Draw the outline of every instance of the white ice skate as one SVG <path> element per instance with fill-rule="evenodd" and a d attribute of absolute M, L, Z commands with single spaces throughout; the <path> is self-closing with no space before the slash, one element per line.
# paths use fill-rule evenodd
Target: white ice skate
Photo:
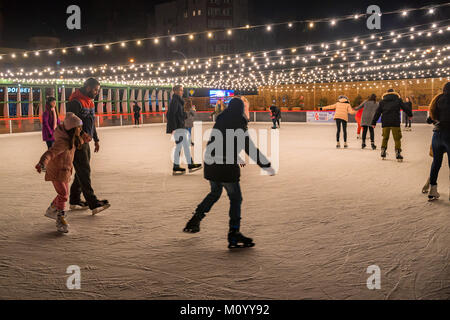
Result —
<path fill-rule="evenodd" d="M 51 204 L 47 209 L 45 215 L 45 217 L 55 220 L 57 219 L 58 211 L 58 209 Z"/>
<path fill-rule="evenodd" d="M 344 144 L 344 148 L 347 149 L 348 147 L 348 145 L 346 141 Z"/>
<path fill-rule="evenodd" d="M 69 231 L 69 226 L 66 220 L 66 215 L 64 211 L 58 211 L 56 222 L 56 227 L 58 232 L 63 233 L 68 233 Z"/>
<path fill-rule="evenodd" d="M 339 148 L 337 149 L 341 148 L 340 142 L 337 142 L 336 148 Z"/>
<path fill-rule="evenodd" d="M 432 184 L 428 197 L 430 202 L 437 200 L 440 198 L 440 194 L 438 192 L 438 187 L 437 185 L 433 186 Z"/>

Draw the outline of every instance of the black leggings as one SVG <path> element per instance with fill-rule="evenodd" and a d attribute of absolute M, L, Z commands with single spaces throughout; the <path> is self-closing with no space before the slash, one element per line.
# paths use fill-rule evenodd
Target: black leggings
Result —
<path fill-rule="evenodd" d="M 367 135 L 367 132 L 369 129 L 370 133 L 370 139 L 373 144 L 374 140 L 374 128 L 371 126 L 363 126 L 363 130 L 362 139 L 363 143 L 365 143 Z"/>
<path fill-rule="evenodd" d="M 136 117 L 135 115 L 135 125 L 139 125 L 140 123 L 140 117 Z"/>
<path fill-rule="evenodd" d="M 344 142 L 347 142 L 347 121 L 340 119 L 336 119 L 337 131 L 337 142 L 339 142 L 340 141 L 341 125 L 342 124 L 344 138 Z"/>

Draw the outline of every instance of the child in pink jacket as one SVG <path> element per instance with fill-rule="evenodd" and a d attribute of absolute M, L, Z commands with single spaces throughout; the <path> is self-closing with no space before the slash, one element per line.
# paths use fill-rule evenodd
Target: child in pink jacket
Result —
<path fill-rule="evenodd" d="M 347 139 L 347 132 L 348 114 L 356 114 L 356 111 L 354 111 L 350 104 L 348 97 L 341 95 L 343 96 L 339 96 L 338 102 L 336 104 L 321 108 L 324 110 L 336 110 L 334 119 L 336 120 L 337 130 L 337 148 L 341 147 L 340 143 L 340 139 L 341 125 L 343 129 L 344 141 L 344 148 L 348 148 Z"/>
<path fill-rule="evenodd" d="M 43 154 L 35 168 L 40 174 L 44 166 L 46 168 L 45 181 L 51 181 L 57 193 L 57 195 L 46 212 L 45 216 L 56 220 L 56 226 L 58 231 L 64 233 L 68 233 L 68 224 L 66 220 L 65 205 L 68 199 L 69 191 L 69 184 L 72 174 L 74 155 L 76 148 L 80 149 L 83 142 L 80 136 L 82 121 L 75 114 L 68 112 L 64 122 L 57 127 L 54 134 L 55 142 L 51 148 Z"/>

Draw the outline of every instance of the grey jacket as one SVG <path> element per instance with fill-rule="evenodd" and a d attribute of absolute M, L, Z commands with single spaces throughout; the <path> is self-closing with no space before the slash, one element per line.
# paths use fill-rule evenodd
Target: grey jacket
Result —
<path fill-rule="evenodd" d="M 185 128 L 192 128 L 193 126 L 194 118 L 196 114 L 196 112 L 195 111 L 191 109 L 190 111 L 185 114 L 187 114 L 187 118 L 185 120 Z"/>
<path fill-rule="evenodd" d="M 371 126 L 373 118 L 379 105 L 379 103 L 377 102 L 366 100 L 359 106 L 355 108 L 355 110 L 359 110 L 362 108 L 364 108 L 361 119 L 361 126 Z"/>

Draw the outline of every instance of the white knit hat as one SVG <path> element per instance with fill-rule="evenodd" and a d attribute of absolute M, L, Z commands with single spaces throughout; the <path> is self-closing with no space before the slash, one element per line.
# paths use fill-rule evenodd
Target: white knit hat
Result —
<path fill-rule="evenodd" d="M 68 112 L 66 115 L 64 122 L 64 126 L 66 130 L 70 130 L 74 128 L 82 126 L 83 124 L 82 120 L 73 113 L 72 112 Z"/>

